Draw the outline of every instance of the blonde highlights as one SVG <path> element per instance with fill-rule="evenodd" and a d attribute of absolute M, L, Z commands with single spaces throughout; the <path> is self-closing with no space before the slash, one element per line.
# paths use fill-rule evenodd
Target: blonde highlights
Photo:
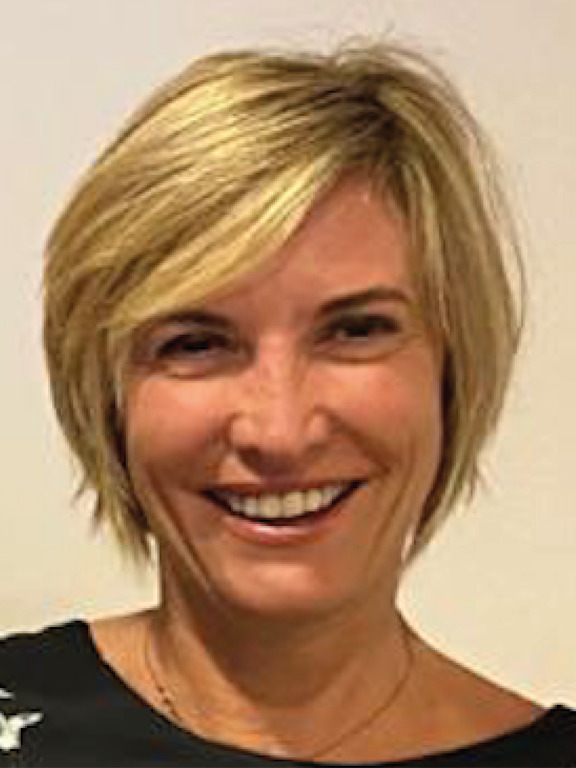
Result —
<path fill-rule="evenodd" d="M 518 266 L 516 239 L 484 137 L 455 90 L 435 66 L 416 53 L 388 43 L 347 45 L 330 54 L 271 51 L 244 51 L 208 56 L 195 62 L 152 95 L 85 174 L 48 240 L 44 281 L 46 357 L 57 415 L 82 472 L 81 489 L 94 493 L 95 519 L 108 521 L 121 542 L 137 555 L 148 552 L 146 517 L 132 489 L 123 451 L 122 399 L 125 368 L 135 334 L 147 324 L 202 301 L 271 257 L 296 229 L 317 199 L 349 172 L 364 173 L 383 194 L 392 194 L 405 216 L 412 243 L 411 256 L 425 316 L 445 347 L 445 440 L 442 468 L 416 535 L 415 548 L 421 548 L 462 493 L 473 489 L 478 473 L 478 455 L 499 416 L 518 340 L 520 323 L 506 264 Z"/>

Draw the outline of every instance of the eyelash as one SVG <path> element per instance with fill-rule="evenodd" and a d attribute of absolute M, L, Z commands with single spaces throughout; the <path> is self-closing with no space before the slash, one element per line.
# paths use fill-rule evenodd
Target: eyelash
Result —
<path fill-rule="evenodd" d="M 347 344 L 366 343 L 396 334 L 401 330 L 400 322 L 394 317 L 387 315 L 364 315 L 337 319 L 322 330 L 318 337 L 320 343 L 341 342 Z M 204 331 L 187 331 L 173 336 L 160 343 L 156 350 L 156 356 L 161 359 L 177 356 L 192 356 L 198 358 L 205 358 L 222 351 L 235 351 L 239 349 L 239 344 L 223 334 L 216 332 Z"/>
<path fill-rule="evenodd" d="M 217 341 L 219 347 L 226 346 L 228 342 L 228 338 L 221 334 L 210 332 L 185 332 L 172 337 L 160 344 L 157 351 L 157 355 L 161 358 L 168 357 L 181 354 L 199 356 L 205 356 L 211 353 L 214 347 L 213 343 Z M 206 346 L 212 341 L 211 349 L 206 350 Z M 199 347 L 205 347 L 201 350 Z"/>
<path fill-rule="evenodd" d="M 375 337 L 379 337 L 398 333 L 400 329 L 400 324 L 396 318 L 386 315 L 362 315 L 345 318 L 342 318 L 330 325 L 322 334 L 322 336 L 334 337 L 343 332 L 348 334 L 347 341 L 368 341 Z M 359 330 L 363 332 L 359 337 L 355 335 Z"/>

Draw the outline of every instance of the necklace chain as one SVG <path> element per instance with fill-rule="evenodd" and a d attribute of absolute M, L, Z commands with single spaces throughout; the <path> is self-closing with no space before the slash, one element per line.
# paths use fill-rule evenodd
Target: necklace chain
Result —
<path fill-rule="evenodd" d="M 355 737 L 364 732 L 380 717 L 390 710 L 403 692 L 411 676 L 414 664 L 413 651 L 407 634 L 403 631 L 403 636 L 406 659 L 404 669 L 396 684 L 385 698 L 372 710 L 364 717 L 342 733 L 332 741 L 311 753 L 307 759 L 314 760 L 324 756 L 338 748 Z"/>
<path fill-rule="evenodd" d="M 414 658 L 413 651 L 405 628 L 403 634 L 406 657 L 405 667 L 402 674 L 395 685 L 383 701 L 382 701 L 362 719 L 339 735 L 336 739 L 310 753 L 305 759 L 314 760 L 324 756 L 365 731 L 381 716 L 390 710 L 403 692 L 410 678 L 414 665 Z M 185 727 L 186 723 L 177 706 L 172 693 L 161 679 L 159 673 L 153 662 L 151 645 L 152 641 L 152 632 L 145 632 L 143 653 L 145 665 L 156 693 L 165 712 L 179 727 Z"/>
<path fill-rule="evenodd" d="M 144 657 L 145 665 L 152 683 L 165 713 L 176 723 L 180 726 L 184 726 L 184 720 L 181 716 L 175 704 L 172 696 L 162 682 L 158 673 L 155 669 L 152 657 L 152 651 L 151 647 L 152 641 L 152 635 L 151 631 L 146 631 L 144 638 Z"/>

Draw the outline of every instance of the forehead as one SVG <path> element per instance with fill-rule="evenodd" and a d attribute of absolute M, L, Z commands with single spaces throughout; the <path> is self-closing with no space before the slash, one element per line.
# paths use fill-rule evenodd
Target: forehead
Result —
<path fill-rule="evenodd" d="M 278 312 L 282 303 L 289 300 L 295 305 L 309 305 L 341 293 L 361 292 L 374 287 L 399 288 L 409 295 L 412 289 L 408 271 L 408 239 L 404 217 L 392 199 L 376 191 L 367 180 L 354 177 L 341 181 L 313 206 L 301 225 L 269 261 L 231 287 L 205 302 L 205 306 L 223 310 L 240 311 L 262 306 L 272 300 L 274 307 Z"/>

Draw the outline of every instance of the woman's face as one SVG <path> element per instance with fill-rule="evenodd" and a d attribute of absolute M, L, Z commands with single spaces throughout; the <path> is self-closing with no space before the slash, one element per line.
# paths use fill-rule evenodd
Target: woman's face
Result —
<path fill-rule="evenodd" d="M 441 355 L 421 323 L 408 270 L 405 224 L 391 201 L 385 203 L 362 178 L 345 179 L 313 209 L 301 227 L 268 265 L 201 307 L 162 323 L 137 340 L 126 400 L 126 434 L 129 471 L 158 543 L 165 590 L 200 605 L 232 609 L 264 617 L 315 616 L 393 602 L 404 541 L 418 519 L 437 472 L 442 444 L 441 397 Z"/>

